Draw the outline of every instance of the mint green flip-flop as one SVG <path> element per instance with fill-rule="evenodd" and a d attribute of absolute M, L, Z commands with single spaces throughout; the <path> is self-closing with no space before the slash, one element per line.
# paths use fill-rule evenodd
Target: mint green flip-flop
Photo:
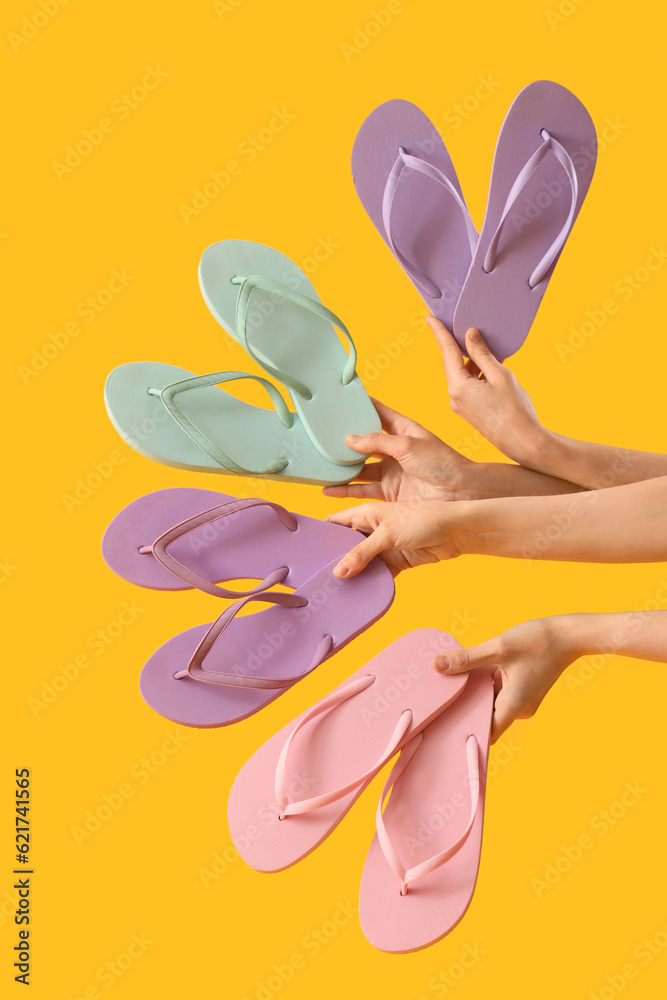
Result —
<path fill-rule="evenodd" d="M 381 430 L 380 420 L 356 372 L 356 350 L 351 336 L 342 321 L 323 306 L 312 284 L 299 267 L 283 254 L 262 244 L 241 240 L 225 240 L 211 245 L 203 253 L 199 267 L 199 282 L 203 297 L 210 311 L 227 332 L 243 345 L 247 352 L 264 370 L 287 388 L 306 431 L 318 451 L 329 461 L 346 466 L 358 465 L 360 455 L 345 444 L 346 433 L 364 434 Z M 345 351 L 334 328 L 339 329 L 349 343 L 349 355 Z"/>
<path fill-rule="evenodd" d="M 120 365 L 107 378 L 104 394 L 106 408 L 112 423 L 122 438 L 137 452 L 164 465 L 196 471 L 328 485 L 341 484 L 355 477 L 363 466 L 358 457 L 356 466 L 343 466 L 328 461 L 315 449 L 298 416 L 290 411 L 277 389 L 265 379 L 239 372 L 221 372 L 200 376 L 168 364 L 141 362 Z M 270 410 L 248 404 L 218 388 L 217 384 L 244 378 L 254 379 L 265 387 L 275 408 Z"/>

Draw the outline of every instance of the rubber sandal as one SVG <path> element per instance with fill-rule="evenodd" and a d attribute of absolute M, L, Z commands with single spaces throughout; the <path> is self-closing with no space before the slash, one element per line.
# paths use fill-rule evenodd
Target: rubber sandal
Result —
<path fill-rule="evenodd" d="M 264 370 L 287 388 L 304 427 L 314 446 L 327 461 L 346 466 L 358 466 L 360 456 L 344 443 L 347 433 L 364 434 L 381 430 L 380 420 L 356 372 L 356 351 L 351 336 L 342 322 L 322 304 L 312 284 L 303 272 L 285 255 L 262 244 L 239 240 L 228 240 L 212 244 L 203 253 L 199 267 L 199 281 L 203 297 L 213 316 Z M 342 331 L 349 345 L 349 356 L 345 351 L 334 329 Z"/>
<path fill-rule="evenodd" d="M 447 935 L 460 920 L 469 906 L 475 887 L 480 859 L 488 752 L 493 706 L 493 680 L 488 673 L 471 672 L 461 697 L 407 745 L 392 769 L 381 796 L 377 813 L 377 830 L 365 864 L 360 887 L 359 917 L 363 933 L 373 946 L 385 952 L 405 952 L 419 950 Z M 391 795 L 383 813 L 383 806 L 389 791 Z"/>
<path fill-rule="evenodd" d="M 502 361 L 517 351 L 525 341 L 557 261 L 587 193 L 594 172 L 597 144 L 594 124 L 582 103 L 564 87 L 549 81 L 537 81 L 524 88 L 513 101 L 500 130 L 494 157 L 487 208 L 477 248 L 455 312 L 453 333 L 463 350 L 467 328 L 477 327 L 495 356 Z"/>
<path fill-rule="evenodd" d="M 276 388 L 265 379 L 239 372 L 221 372 L 198 376 L 184 369 L 162 363 L 140 362 L 121 365 L 112 371 L 106 381 L 104 396 L 109 418 L 121 437 L 138 453 L 162 464 L 189 470 L 315 484 L 340 484 L 357 475 L 364 463 L 343 467 L 325 459 L 314 447 L 298 415 L 290 412 Z M 265 388 L 274 406 L 273 410 L 249 405 L 216 386 L 237 379 L 254 379 Z"/>
<path fill-rule="evenodd" d="M 356 530 L 288 511 L 279 505 L 260 498 L 243 499 L 217 492 L 194 488 L 171 488 L 150 493 L 135 500 L 118 513 L 106 529 L 102 541 L 103 558 L 111 570 L 127 581 L 145 588 L 176 591 L 197 588 L 211 594 L 235 599 L 265 590 L 279 583 L 295 588 L 300 587 L 320 570 L 341 557 L 357 544 L 362 536 Z M 261 582 L 257 587 L 243 592 L 216 587 L 220 581 L 257 578 Z"/>
<path fill-rule="evenodd" d="M 424 113 L 412 103 L 402 100 L 391 100 L 377 107 L 364 122 L 355 140 L 352 153 L 352 172 L 357 194 L 378 231 L 423 299 L 431 313 L 441 319 L 451 331 L 455 307 L 477 245 L 477 232 L 468 211 L 452 161 L 440 135 Z"/>
<path fill-rule="evenodd" d="M 165 642 L 146 663 L 140 676 L 140 691 L 147 704 L 165 718 L 183 725 L 204 728 L 228 725 L 248 717 L 279 696 L 382 617 L 394 599 L 394 586 L 390 571 L 377 557 L 358 576 L 343 582 L 332 575 L 337 559 L 291 593 L 266 591 L 251 593 L 226 609 L 215 622 L 190 629 Z M 276 605 L 256 613 L 237 618 L 238 611 L 252 600 Z"/>
<path fill-rule="evenodd" d="M 275 735 L 256 752 L 239 772 L 230 792 L 228 808 L 229 829 L 237 850 L 249 865 L 260 872 L 279 871 L 294 864 L 315 849 L 334 830 L 370 782 L 388 760 L 458 697 L 465 687 L 469 675 L 447 676 L 432 669 L 432 658 L 439 652 L 461 647 L 453 638 L 436 629 L 421 629 L 406 634 L 379 653 L 356 673 Z"/>

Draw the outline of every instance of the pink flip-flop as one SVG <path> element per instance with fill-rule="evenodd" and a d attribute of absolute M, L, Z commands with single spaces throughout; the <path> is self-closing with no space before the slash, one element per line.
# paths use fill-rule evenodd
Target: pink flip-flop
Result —
<path fill-rule="evenodd" d="M 295 863 L 315 849 L 330 834 L 386 762 L 458 698 L 468 682 L 468 675 L 448 676 L 433 670 L 432 659 L 437 653 L 461 647 L 452 637 L 436 629 L 422 629 L 407 634 L 387 647 L 330 694 L 277 733 L 255 753 L 240 771 L 229 794 L 228 815 L 230 834 L 240 854 L 249 865 L 260 872 L 279 871 Z"/>
<path fill-rule="evenodd" d="M 597 141 L 594 125 L 583 104 L 565 88 L 551 81 L 536 81 L 521 90 L 510 107 L 499 134 L 494 157 L 487 208 L 474 257 L 454 313 L 453 332 L 461 348 L 465 350 L 465 334 L 468 328 L 477 327 L 495 356 L 502 361 L 517 351 L 525 340 L 556 264 L 591 183 L 596 161 Z"/>
<path fill-rule="evenodd" d="M 391 571 L 377 558 L 358 576 L 345 582 L 333 576 L 333 566 L 360 540 L 357 531 L 289 513 L 279 505 L 260 499 L 241 500 L 202 490 L 172 489 L 148 495 L 125 507 L 109 526 L 103 540 L 103 554 L 110 567 L 130 581 L 158 589 L 197 588 L 217 597 L 241 597 L 212 623 L 187 630 L 164 643 L 145 664 L 139 681 L 143 698 L 155 711 L 174 722 L 195 727 L 213 727 L 231 724 L 253 714 L 338 651 L 387 612 L 395 594 Z M 248 591 L 234 591 L 216 585 L 218 580 L 260 578 L 262 583 Z M 256 614 L 236 619 L 238 611 L 251 600 L 275 605 Z M 272 592 L 265 589 L 280 582 L 296 588 L 293 593 Z"/>
<path fill-rule="evenodd" d="M 359 916 L 363 932 L 371 944 L 382 951 L 398 953 L 419 950 L 447 935 L 462 918 L 474 893 L 480 859 L 488 752 L 494 693 L 492 677 L 487 673 L 471 672 L 461 697 L 408 743 L 392 769 L 382 793 L 377 812 L 377 831 L 365 863 L 360 889 Z M 392 793 L 383 811 L 388 792 Z"/>
<path fill-rule="evenodd" d="M 374 110 L 362 125 L 355 140 L 352 153 L 352 172 L 357 194 L 380 234 L 426 303 L 430 312 L 452 329 L 454 310 L 468 271 L 477 242 L 477 233 L 465 203 L 459 182 L 449 154 L 439 133 L 420 109 L 405 100 L 390 100 Z"/>

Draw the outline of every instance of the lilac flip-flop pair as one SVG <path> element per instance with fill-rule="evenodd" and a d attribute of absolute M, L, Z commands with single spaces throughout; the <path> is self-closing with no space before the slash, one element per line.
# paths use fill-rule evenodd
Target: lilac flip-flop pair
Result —
<path fill-rule="evenodd" d="M 451 158 L 437 129 L 415 105 L 399 99 L 386 102 L 372 112 L 357 134 L 352 154 L 352 171 L 356 190 L 372 221 L 433 314 L 444 323 L 464 350 L 466 330 L 476 326 L 495 356 L 502 361 L 517 351 L 526 339 L 549 280 L 589 188 L 595 165 L 598 141 L 593 123 L 582 103 L 565 88 L 551 81 L 536 81 L 521 90 L 510 107 L 499 134 L 493 164 L 486 213 L 479 237 L 467 208 Z"/>
<path fill-rule="evenodd" d="M 214 597 L 235 600 L 211 623 L 192 628 L 168 640 L 146 661 L 139 684 L 144 700 L 161 715 L 180 724 L 203 728 L 228 725 L 255 713 L 343 647 L 385 613 L 394 598 L 394 581 L 386 565 L 376 557 L 359 576 L 343 582 L 332 575 L 333 566 L 363 537 L 350 528 L 291 513 L 267 499 L 240 499 L 212 491 L 190 488 L 173 488 L 151 493 L 132 502 L 115 517 L 104 534 L 101 551 L 108 566 L 122 578 L 143 587 L 172 591 L 198 589 Z M 256 587 L 243 591 L 218 586 L 221 581 L 260 580 Z M 238 612 L 252 600 L 273 605 L 254 614 L 237 617 Z M 270 589 L 278 584 L 294 588 L 293 593 Z"/>

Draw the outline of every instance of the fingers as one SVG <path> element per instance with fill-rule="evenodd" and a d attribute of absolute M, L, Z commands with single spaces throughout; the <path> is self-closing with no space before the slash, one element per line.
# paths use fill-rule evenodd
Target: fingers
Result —
<path fill-rule="evenodd" d="M 391 547 L 384 531 L 380 527 L 346 554 L 343 558 L 333 569 L 334 576 L 343 579 L 355 577 L 369 564 L 374 557 Z"/>
<path fill-rule="evenodd" d="M 498 668 L 499 659 L 497 645 L 493 639 L 465 649 L 456 649 L 436 656 L 433 661 L 434 669 L 451 674 L 457 674 L 476 669 L 482 669 L 493 674 Z"/>
<path fill-rule="evenodd" d="M 396 458 L 403 453 L 411 446 L 411 437 L 390 434 L 372 433 L 371 434 L 361 435 L 348 434 L 345 440 L 349 447 L 366 455 L 386 455 Z"/>
<path fill-rule="evenodd" d="M 516 719 L 520 717 L 523 707 L 521 702 L 512 690 L 512 686 L 505 682 L 495 700 L 491 736 L 492 742 L 496 742 Z"/>
<path fill-rule="evenodd" d="M 476 365 L 479 371 L 483 373 L 485 377 L 491 381 L 494 375 L 505 372 L 503 365 L 497 360 L 488 347 L 477 329 L 471 327 L 466 334 L 466 346 L 470 360 Z"/>
<path fill-rule="evenodd" d="M 322 492 L 326 495 L 331 497 L 373 500 L 385 500 L 384 492 L 381 485 L 373 483 L 363 484 L 355 483 L 345 485 L 325 487 Z"/>
<path fill-rule="evenodd" d="M 448 384 L 452 383 L 458 378 L 472 378 L 466 368 L 463 355 L 455 339 L 442 322 L 433 316 L 427 316 L 426 321 L 433 333 L 441 349 L 445 374 Z"/>
<path fill-rule="evenodd" d="M 418 437 L 429 437 L 431 433 L 421 425 L 399 413 L 377 399 L 370 397 L 373 404 L 380 418 L 383 429 L 387 434 L 398 435 L 408 435 Z"/>

